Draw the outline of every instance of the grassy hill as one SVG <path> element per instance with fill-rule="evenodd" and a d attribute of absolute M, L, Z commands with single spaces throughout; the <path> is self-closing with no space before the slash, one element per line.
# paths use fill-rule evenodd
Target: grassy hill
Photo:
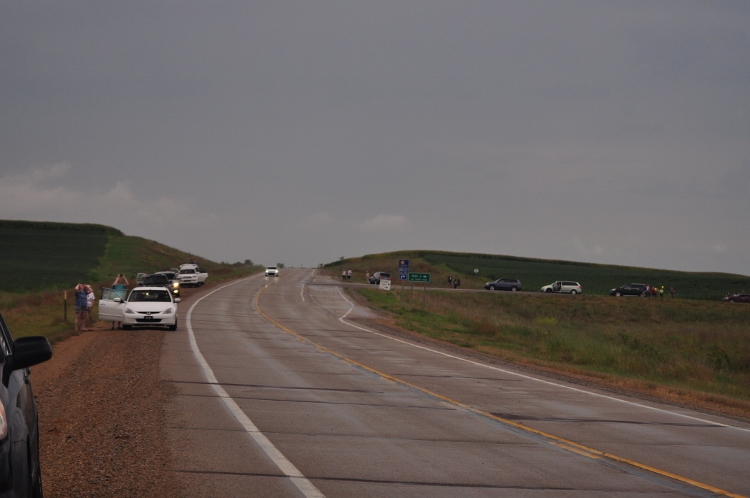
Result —
<path fill-rule="evenodd" d="M 164 245 L 144 238 L 124 235 L 120 230 L 102 225 L 0 220 L 0 292 L 19 293 L 71 288 L 80 281 L 93 284 L 110 283 L 121 272 L 134 281 L 137 273 L 168 269 L 195 258 L 213 276 L 226 270 L 229 265 L 217 263 Z"/>
<path fill-rule="evenodd" d="M 15 338 L 33 335 L 44 335 L 54 342 L 72 335 L 72 308 L 65 315 L 65 291 L 72 296 L 72 287 L 80 281 L 93 285 L 97 293 L 99 288 L 110 285 L 118 273 L 123 273 L 133 283 L 138 272 L 152 272 L 177 266 L 194 258 L 209 272 L 209 286 L 214 283 L 260 271 L 261 268 L 238 263 L 232 264 L 218 263 L 139 237 L 127 236 L 117 229 L 101 225 L 0 220 L 0 309 Z M 73 306 L 68 300 L 67 307 Z"/>
<path fill-rule="evenodd" d="M 685 272 L 644 268 L 496 255 L 434 251 L 403 251 L 368 255 L 334 262 L 324 266 L 335 271 L 343 267 L 352 269 L 361 280 L 366 272 L 390 271 L 394 284 L 398 284 L 398 260 L 410 259 L 410 271 L 431 273 L 431 286 L 447 286 L 447 275 L 461 278 L 462 288 L 481 288 L 485 282 L 503 277 L 521 279 L 524 291 L 538 291 L 543 286 L 558 280 L 573 280 L 581 283 L 585 294 L 608 295 L 609 289 L 633 282 L 646 283 L 665 287 L 666 292 L 674 286 L 678 297 L 692 299 L 719 300 L 728 292 L 733 293 L 750 289 L 750 276 L 716 273 Z"/>

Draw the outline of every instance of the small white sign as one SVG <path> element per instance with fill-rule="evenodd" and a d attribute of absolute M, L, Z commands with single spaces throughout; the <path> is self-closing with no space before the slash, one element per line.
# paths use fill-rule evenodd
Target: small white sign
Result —
<path fill-rule="evenodd" d="M 381 279 L 379 285 L 379 289 L 389 291 L 391 286 L 391 281 L 389 280 Z"/>

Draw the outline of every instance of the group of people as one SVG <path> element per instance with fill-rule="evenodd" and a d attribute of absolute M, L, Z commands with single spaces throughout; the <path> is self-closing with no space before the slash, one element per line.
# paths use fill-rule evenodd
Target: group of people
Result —
<path fill-rule="evenodd" d="M 95 295 L 92 287 L 88 284 L 78 283 L 75 287 L 75 296 L 74 309 L 75 315 L 74 326 L 76 331 L 86 331 L 87 322 L 90 327 L 93 321 L 92 314 L 92 310 L 95 299 Z"/>
<path fill-rule="evenodd" d="M 665 289 L 663 285 L 661 287 L 657 286 L 651 286 L 647 284 L 643 295 L 648 298 L 653 297 L 657 297 L 664 298 Z M 675 298 L 675 288 L 671 287 L 669 292 L 671 298 Z"/>
<path fill-rule="evenodd" d="M 352 270 L 350 269 L 342 269 L 342 271 L 341 275 L 342 281 L 350 281 L 352 276 Z"/>
<path fill-rule="evenodd" d="M 92 286 L 88 284 L 78 283 L 74 289 L 75 294 L 74 309 L 75 316 L 74 327 L 75 331 L 87 331 L 87 324 L 90 328 L 93 323 L 92 311 L 94 302 L 96 298 Z M 129 283 L 126 277 L 119 273 L 112 285 L 112 289 L 125 290 Z M 119 322 L 113 322 L 114 329 Z"/>
<path fill-rule="evenodd" d="M 451 287 L 451 286 L 455 289 L 459 288 L 461 283 L 459 278 L 453 278 L 451 274 L 448 277 L 448 286 Z"/>

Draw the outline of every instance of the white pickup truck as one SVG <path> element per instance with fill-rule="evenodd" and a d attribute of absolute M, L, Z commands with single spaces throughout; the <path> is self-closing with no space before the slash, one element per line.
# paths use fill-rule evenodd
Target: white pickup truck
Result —
<path fill-rule="evenodd" d="M 194 264 L 184 264 L 179 267 L 178 279 L 181 286 L 200 286 L 204 285 L 208 275 L 206 271 Z"/>

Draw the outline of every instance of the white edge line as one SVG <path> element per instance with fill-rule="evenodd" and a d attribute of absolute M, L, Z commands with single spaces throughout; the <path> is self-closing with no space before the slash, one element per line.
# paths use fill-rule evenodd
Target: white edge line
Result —
<path fill-rule="evenodd" d="M 342 316 L 338 319 L 343 323 L 354 328 L 370 333 L 404 344 L 481 367 L 493 370 L 507 374 L 553 386 L 567 389 L 581 393 L 627 404 L 705 423 L 746 432 L 750 432 L 750 429 L 739 427 L 675 412 L 634 402 L 565 385 L 537 378 L 457 356 L 390 336 L 352 323 L 344 320 L 356 306 L 341 292 L 341 287 L 337 287 L 340 295 L 350 305 L 350 309 Z"/>
<path fill-rule="evenodd" d="M 241 282 L 258 277 L 254 276 L 233 282 L 218 288 L 199 298 L 188 310 L 186 321 L 189 340 L 193 353 L 203 372 L 206 379 L 216 394 L 224 403 L 229 410 L 242 425 L 245 430 L 262 449 L 287 478 L 288 477 L 304 496 L 311 498 L 325 497 L 273 444 L 257 427 L 252 421 L 242 410 L 218 382 L 211 368 L 200 351 L 195 338 L 191 324 L 190 319 L 193 310 L 198 303 L 207 297 L 218 291 Z"/>

